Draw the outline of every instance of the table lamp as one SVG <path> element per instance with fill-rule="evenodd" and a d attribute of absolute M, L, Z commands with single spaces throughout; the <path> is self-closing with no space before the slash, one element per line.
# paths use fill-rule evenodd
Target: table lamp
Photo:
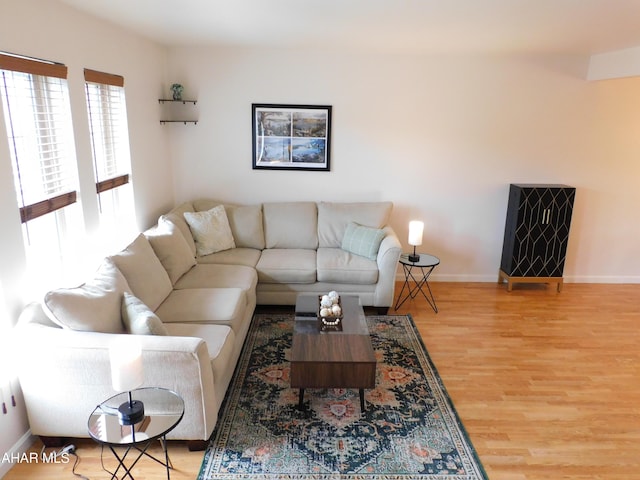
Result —
<path fill-rule="evenodd" d="M 418 262 L 420 259 L 420 255 L 416 253 L 416 247 L 422 244 L 424 225 L 423 221 L 418 221 L 414 220 L 409 222 L 409 228 L 408 243 L 413 246 L 413 253 L 408 255 L 408 260 L 411 262 Z"/>
<path fill-rule="evenodd" d="M 121 404 L 118 409 L 119 420 L 121 425 L 133 425 L 140 422 L 144 419 L 144 405 L 142 401 L 132 399 L 131 391 L 136 388 L 142 385 L 144 380 L 143 375 L 142 355 L 140 343 L 132 335 L 131 338 L 121 338 L 112 344 L 109 349 L 112 379 L 112 385 L 115 390 L 120 392 L 124 391 L 128 391 L 128 401 Z"/>

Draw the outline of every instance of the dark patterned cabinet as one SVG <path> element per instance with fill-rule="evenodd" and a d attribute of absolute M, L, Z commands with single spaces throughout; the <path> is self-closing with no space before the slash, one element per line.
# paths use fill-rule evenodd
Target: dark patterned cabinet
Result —
<path fill-rule="evenodd" d="M 562 290 L 564 266 L 575 194 L 575 188 L 564 185 L 512 184 L 510 186 L 499 281 L 507 280 L 509 292 L 513 283 L 556 283 L 558 292 Z"/>

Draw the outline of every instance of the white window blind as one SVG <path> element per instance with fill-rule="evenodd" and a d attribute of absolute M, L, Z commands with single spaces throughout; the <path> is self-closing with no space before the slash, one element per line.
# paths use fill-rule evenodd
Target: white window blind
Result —
<path fill-rule="evenodd" d="M 84 225 L 82 211 L 77 196 L 77 168 L 67 82 L 67 67 L 61 64 L 0 52 L 0 96 L 4 121 L 6 126 L 16 194 L 23 227 L 27 265 L 28 290 L 24 298 L 36 298 L 62 281 L 72 280 L 83 267 Z"/>
<path fill-rule="evenodd" d="M 86 97 L 90 128 L 96 184 L 100 214 L 100 242 L 105 249 L 116 247 L 131 236 L 136 230 L 133 190 L 129 180 L 130 164 L 130 155 L 124 84 L 124 80 L 122 76 L 86 69 L 84 69 Z"/>
<path fill-rule="evenodd" d="M 73 135 L 66 77 L 68 71 L 64 65 L 0 53 L 0 85 L 3 108 L 11 152 L 15 186 L 19 203 L 22 223 L 26 222 L 76 202 L 77 178 L 73 145 Z"/>
<path fill-rule="evenodd" d="M 129 165 L 128 132 L 126 118 L 126 107 L 124 93 L 124 80 L 121 76 L 85 69 L 85 84 L 96 178 L 96 187 L 98 194 L 120 186 L 129 182 Z"/>

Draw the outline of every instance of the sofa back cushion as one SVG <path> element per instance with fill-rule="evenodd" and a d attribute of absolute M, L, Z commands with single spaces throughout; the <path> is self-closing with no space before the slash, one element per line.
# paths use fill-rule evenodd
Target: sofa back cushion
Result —
<path fill-rule="evenodd" d="M 160 221 L 169 221 L 173 223 L 183 235 L 194 257 L 196 254 L 196 248 L 194 240 L 188 225 L 184 217 L 184 212 L 191 212 L 195 211 L 193 204 L 190 202 L 185 202 L 171 210 L 170 212 L 160 217 Z"/>
<path fill-rule="evenodd" d="M 283 202 L 279 203 L 263 203 L 263 212 L 265 243 L 266 248 L 279 248 L 284 249 L 291 248 L 316 250 L 318 246 L 318 219 L 316 202 Z"/>
<path fill-rule="evenodd" d="M 344 235 L 348 226 L 351 222 L 361 225 L 378 229 L 382 228 L 388 224 L 393 206 L 392 202 L 361 202 L 349 203 L 319 202 L 318 207 L 318 238 L 320 247 L 341 248 Z"/>
<path fill-rule="evenodd" d="M 265 244 L 263 220 L 262 209 L 261 205 L 251 206 L 247 206 L 225 205 L 228 219 L 235 242 L 236 246 L 240 248 L 244 247 L 257 249 L 261 250 L 265 248 Z"/>
<path fill-rule="evenodd" d="M 213 199 L 199 199 L 192 202 L 195 212 L 209 210 L 219 205 L 224 205 L 233 237 L 237 248 L 251 248 L 261 250 L 265 248 L 264 231 L 261 205 L 238 205 L 226 203 Z"/>
<path fill-rule="evenodd" d="M 126 279 L 133 294 L 154 311 L 172 291 L 172 284 L 168 274 L 155 254 L 149 242 L 143 234 L 139 234 L 137 238 L 124 250 L 110 257 Z"/>
<path fill-rule="evenodd" d="M 111 260 L 107 258 L 103 262 L 91 280 L 76 288 L 61 288 L 47 293 L 44 298 L 43 308 L 48 317 L 54 322 L 64 328 L 75 330 L 108 333 L 120 333 L 124 332 L 121 315 L 121 304 L 124 293 L 130 291 L 129 287 L 125 278 Z"/>
<path fill-rule="evenodd" d="M 161 217 L 157 226 L 144 232 L 156 255 L 169 275 L 172 285 L 196 264 L 196 260 L 187 242 L 184 237 L 173 222 L 168 221 Z"/>

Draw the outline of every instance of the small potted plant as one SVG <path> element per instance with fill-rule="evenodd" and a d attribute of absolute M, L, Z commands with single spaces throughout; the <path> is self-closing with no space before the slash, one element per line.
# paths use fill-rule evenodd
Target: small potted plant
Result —
<path fill-rule="evenodd" d="M 178 83 L 175 83 L 171 85 L 172 94 L 173 96 L 173 100 L 182 100 L 182 93 L 184 89 L 182 85 Z"/>

